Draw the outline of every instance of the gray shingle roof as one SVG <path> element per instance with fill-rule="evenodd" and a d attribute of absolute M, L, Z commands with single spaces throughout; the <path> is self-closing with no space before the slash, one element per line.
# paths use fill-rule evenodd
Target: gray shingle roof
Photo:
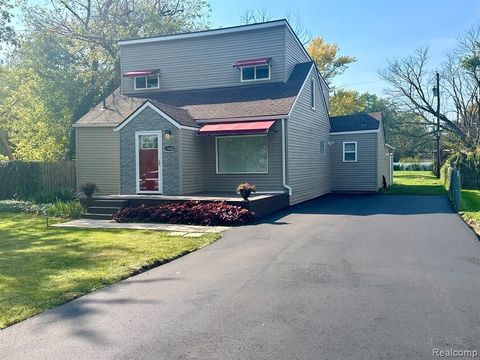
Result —
<path fill-rule="evenodd" d="M 182 125 L 189 126 L 198 126 L 195 120 L 227 119 L 268 116 L 283 116 L 288 114 L 302 85 L 312 66 L 312 61 L 295 65 L 287 82 L 281 82 L 218 88 L 164 92 L 145 94 L 139 94 L 134 97 L 121 95 L 118 89 L 106 99 L 106 110 L 101 110 L 102 104 L 98 105 L 76 122 L 77 126 L 96 124 L 114 125 L 119 124 L 147 100 L 166 113 Z"/>
<path fill-rule="evenodd" d="M 374 113 L 357 113 L 359 114 L 330 117 L 330 125 L 332 133 L 339 132 L 357 131 L 370 130 L 377 130 L 382 119 L 382 116 L 380 112 L 376 112 Z"/>

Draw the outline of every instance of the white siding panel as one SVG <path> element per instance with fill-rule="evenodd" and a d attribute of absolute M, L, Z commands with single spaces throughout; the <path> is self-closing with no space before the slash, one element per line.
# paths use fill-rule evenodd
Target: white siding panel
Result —
<path fill-rule="evenodd" d="M 323 94 L 317 80 L 315 79 L 316 108 L 314 111 L 310 105 L 311 78 L 314 78 L 313 70 L 302 91 L 299 96 L 295 106 L 287 123 L 287 141 L 288 145 L 287 149 L 288 157 L 288 183 L 292 188 L 292 195 L 290 199 L 290 204 L 294 204 L 314 198 L 330 192 L 330 150 L 328 145 L 330 128 L 328 114 L 321 98 Z M 322 155 L 320 152 L 320 141 L 326 142 L 326 154 Z"/>
<path fill-rule="evenodd" d="M 119 147 L 119 133 L 113 131 L 113 127 L 93 127 L 91 128 L 83 127 L 76 128 L 77 135 L 77 158 L 78 186 L 88 182 L 94 183 L 99 187 L 98 195 L 120 194 L 120 170 Z"/>

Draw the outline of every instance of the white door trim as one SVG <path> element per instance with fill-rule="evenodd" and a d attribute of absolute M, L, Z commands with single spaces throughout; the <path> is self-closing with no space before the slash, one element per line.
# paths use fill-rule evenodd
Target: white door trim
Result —
<path fill-rule="evenodd" d="M 135 131 L 135 170 L 136 192 L 138 194 L 163 194 L 163 162 L 162 151 L 163 147 L 162 142 L 162 131 L 158 130 L 159 131 Z M 158 137 L 158 191 L 140 191 L 139 165 L 139 152 L 140 148 L 139 137 L 142 135 L 157 135 Z"/>

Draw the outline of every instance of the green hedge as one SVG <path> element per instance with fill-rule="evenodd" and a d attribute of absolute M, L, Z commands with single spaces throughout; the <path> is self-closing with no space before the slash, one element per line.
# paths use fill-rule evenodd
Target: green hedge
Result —
<path fill-rule="evenodd" d="M 28 199 L 33 195 L 41 191 L 41 179 L 38 174 L 39 170 L 37 163 L 32 162 L 10 161 L 8 162 L 0 162 L 0 199 L 11 199 L 15 198 L 20 199 Z"/>
<path fill-rule="evenodd" d="M 461 185 L 463 189 L 480 189 L 480 147 L 475 150 L 471 151 L 458 152 L 453 154 L 447 161 L 449 165 L 453 168 L 460 170 L 461 178 Z"/>

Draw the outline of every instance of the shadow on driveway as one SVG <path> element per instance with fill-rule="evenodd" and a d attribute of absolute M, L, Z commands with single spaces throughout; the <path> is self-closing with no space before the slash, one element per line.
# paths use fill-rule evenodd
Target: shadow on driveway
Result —
<path fill-rule="evenodd" d="M 323 196 L 291 207 L 283 210 L 259 220 L 258 223 L 269 223 L 277 225 L 288 224 L 278 220 L 288 215 L 295 214 L 328 215 L 340 215 L 367 216 L 383 214 L 392 215 L 409 215 L 451 213 L 454 212 L 447 196 L 441 195 L 393 195 L 371 194 L 328 194 Z"/>

